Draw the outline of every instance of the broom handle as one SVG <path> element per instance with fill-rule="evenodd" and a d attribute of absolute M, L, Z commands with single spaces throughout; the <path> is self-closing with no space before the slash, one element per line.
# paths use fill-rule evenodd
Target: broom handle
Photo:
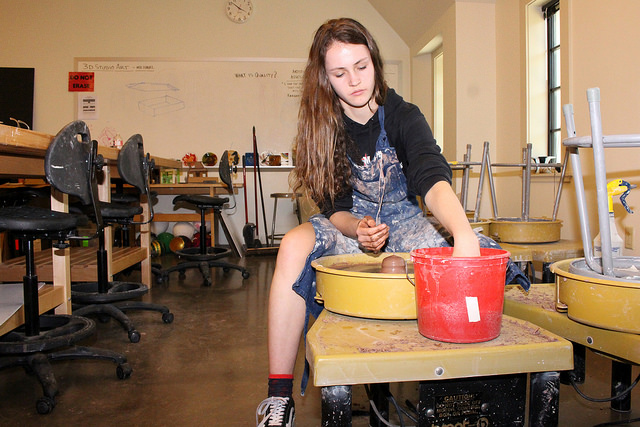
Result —
<path fill-rule="evenodd" d="M 259 161 L 257 151 L 257 146 L 255 132 L 255 125 L 253 128 L 253 158 L 254 180 L 254 204 L 256 220 L 256 234 L 259 240 L 259 229 L 258 204 L 257 199 L 258 195 L 257 180 L 257 162 Z"/>
<path fill-rule="evenodd" d="M 268 236 L 265 207 L 264 202 L 263 190 L 262 185 L 260 167 L 258 160 L 257 165 L 258 177 L 260 189 L 260 194 L 262 209 L 262 213 L 264 225 L 265 238 L 265 242 L 268 242 Z M 253 132 L 254 145 L 257 152 L 257 145 L 255 133 L 255 126 Z"/>

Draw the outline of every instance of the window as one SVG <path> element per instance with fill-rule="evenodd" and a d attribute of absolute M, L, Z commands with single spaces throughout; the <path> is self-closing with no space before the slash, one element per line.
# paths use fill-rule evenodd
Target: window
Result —
<path fill-rule="evenodd" d="M 544 17 L 546 25 L 547 65 L 548 107 L 548 156 L 555 156 L 557 161 L 560 154 L 561 138 L 561 122 L 562 118 L 561 109 L 561 94 L 560 89 L 561 85 L 560 60 L 560 21 L 559 0 L 555 0 L 543 6 Z"/>
<path fill-rule="evenodd" d="M 527 4 L 525 16 L 526 22 L 526 66 L 527 70 L 526 79 L 526 141 L 532 143 L 533 157 L 548 156 L 555 156 L 558 162 L 561 150 L 561 123 L 560 56 L 560 23 L 559 0 L 530 0 Z"/>
<path fill-rule="evenodd" d="M 433 55 L 433 82 L 434 86 L 433 91 L 433 113 L 434 117 L 433 124 L 433 131 L 436 141 L 442 150 L 443 149 L 444 105 L 444 86 L 443 53 L 441 50 Z"/>

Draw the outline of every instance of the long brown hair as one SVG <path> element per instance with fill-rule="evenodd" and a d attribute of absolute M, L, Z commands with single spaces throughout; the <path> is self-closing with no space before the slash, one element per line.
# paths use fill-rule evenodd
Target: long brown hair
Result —
<path fill-rule="evenodd" d="M 348 17 L 326 21 L 315 33 L 303 79 L 303 88 L 298 119 L 298 131 L 294 144 L 296 159 L 296 166 L 292 175 L 292 187 L 296 191 L 304 187 L 312 200 L 322 208 L 325 202 L 332 203 L 349 185 L 351 170 L 347 155 L 347 147 L 348 137 L 344 128 L 340 102 L 330 83 L 325 68 L 325 59 L 327 51 L 334 42 L 363 45 L 367 47 L 370 53 L 375 72 L 375 85 L 372 97 L 378 105 L 383 105 L 386 94 L 387 86 L 384 80 L 383 62 L 377 44 L 367 29 L 358 22 Z"/>

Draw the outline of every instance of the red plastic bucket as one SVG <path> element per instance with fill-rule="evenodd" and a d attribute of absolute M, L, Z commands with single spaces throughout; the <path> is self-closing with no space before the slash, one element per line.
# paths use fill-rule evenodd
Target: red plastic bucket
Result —
<path fill-rule="evenodd" d="M 507 262 L 510 254 L 507 250 L 482 248 L 480 257 L 452 257 L 453 247 L 416 249 L 410 253 L 414 265 L 418 328 L 420 333 L 427 338 L 445 342 L 466 343 L 489 341 L 499 336 L 502 317 Z"/>

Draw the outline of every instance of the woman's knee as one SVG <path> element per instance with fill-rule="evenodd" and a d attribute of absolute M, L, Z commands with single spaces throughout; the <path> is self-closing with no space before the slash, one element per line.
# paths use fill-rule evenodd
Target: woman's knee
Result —
<path fill-rule="evenodd" d="M 281 242 L 278 253 L 278 258 L 294 259 L 299 258 L 305 260 L 313 249 L 315 242 L 315 232 L 311 223 L 307 222 L 295 227 L 285 234 Z"/>

